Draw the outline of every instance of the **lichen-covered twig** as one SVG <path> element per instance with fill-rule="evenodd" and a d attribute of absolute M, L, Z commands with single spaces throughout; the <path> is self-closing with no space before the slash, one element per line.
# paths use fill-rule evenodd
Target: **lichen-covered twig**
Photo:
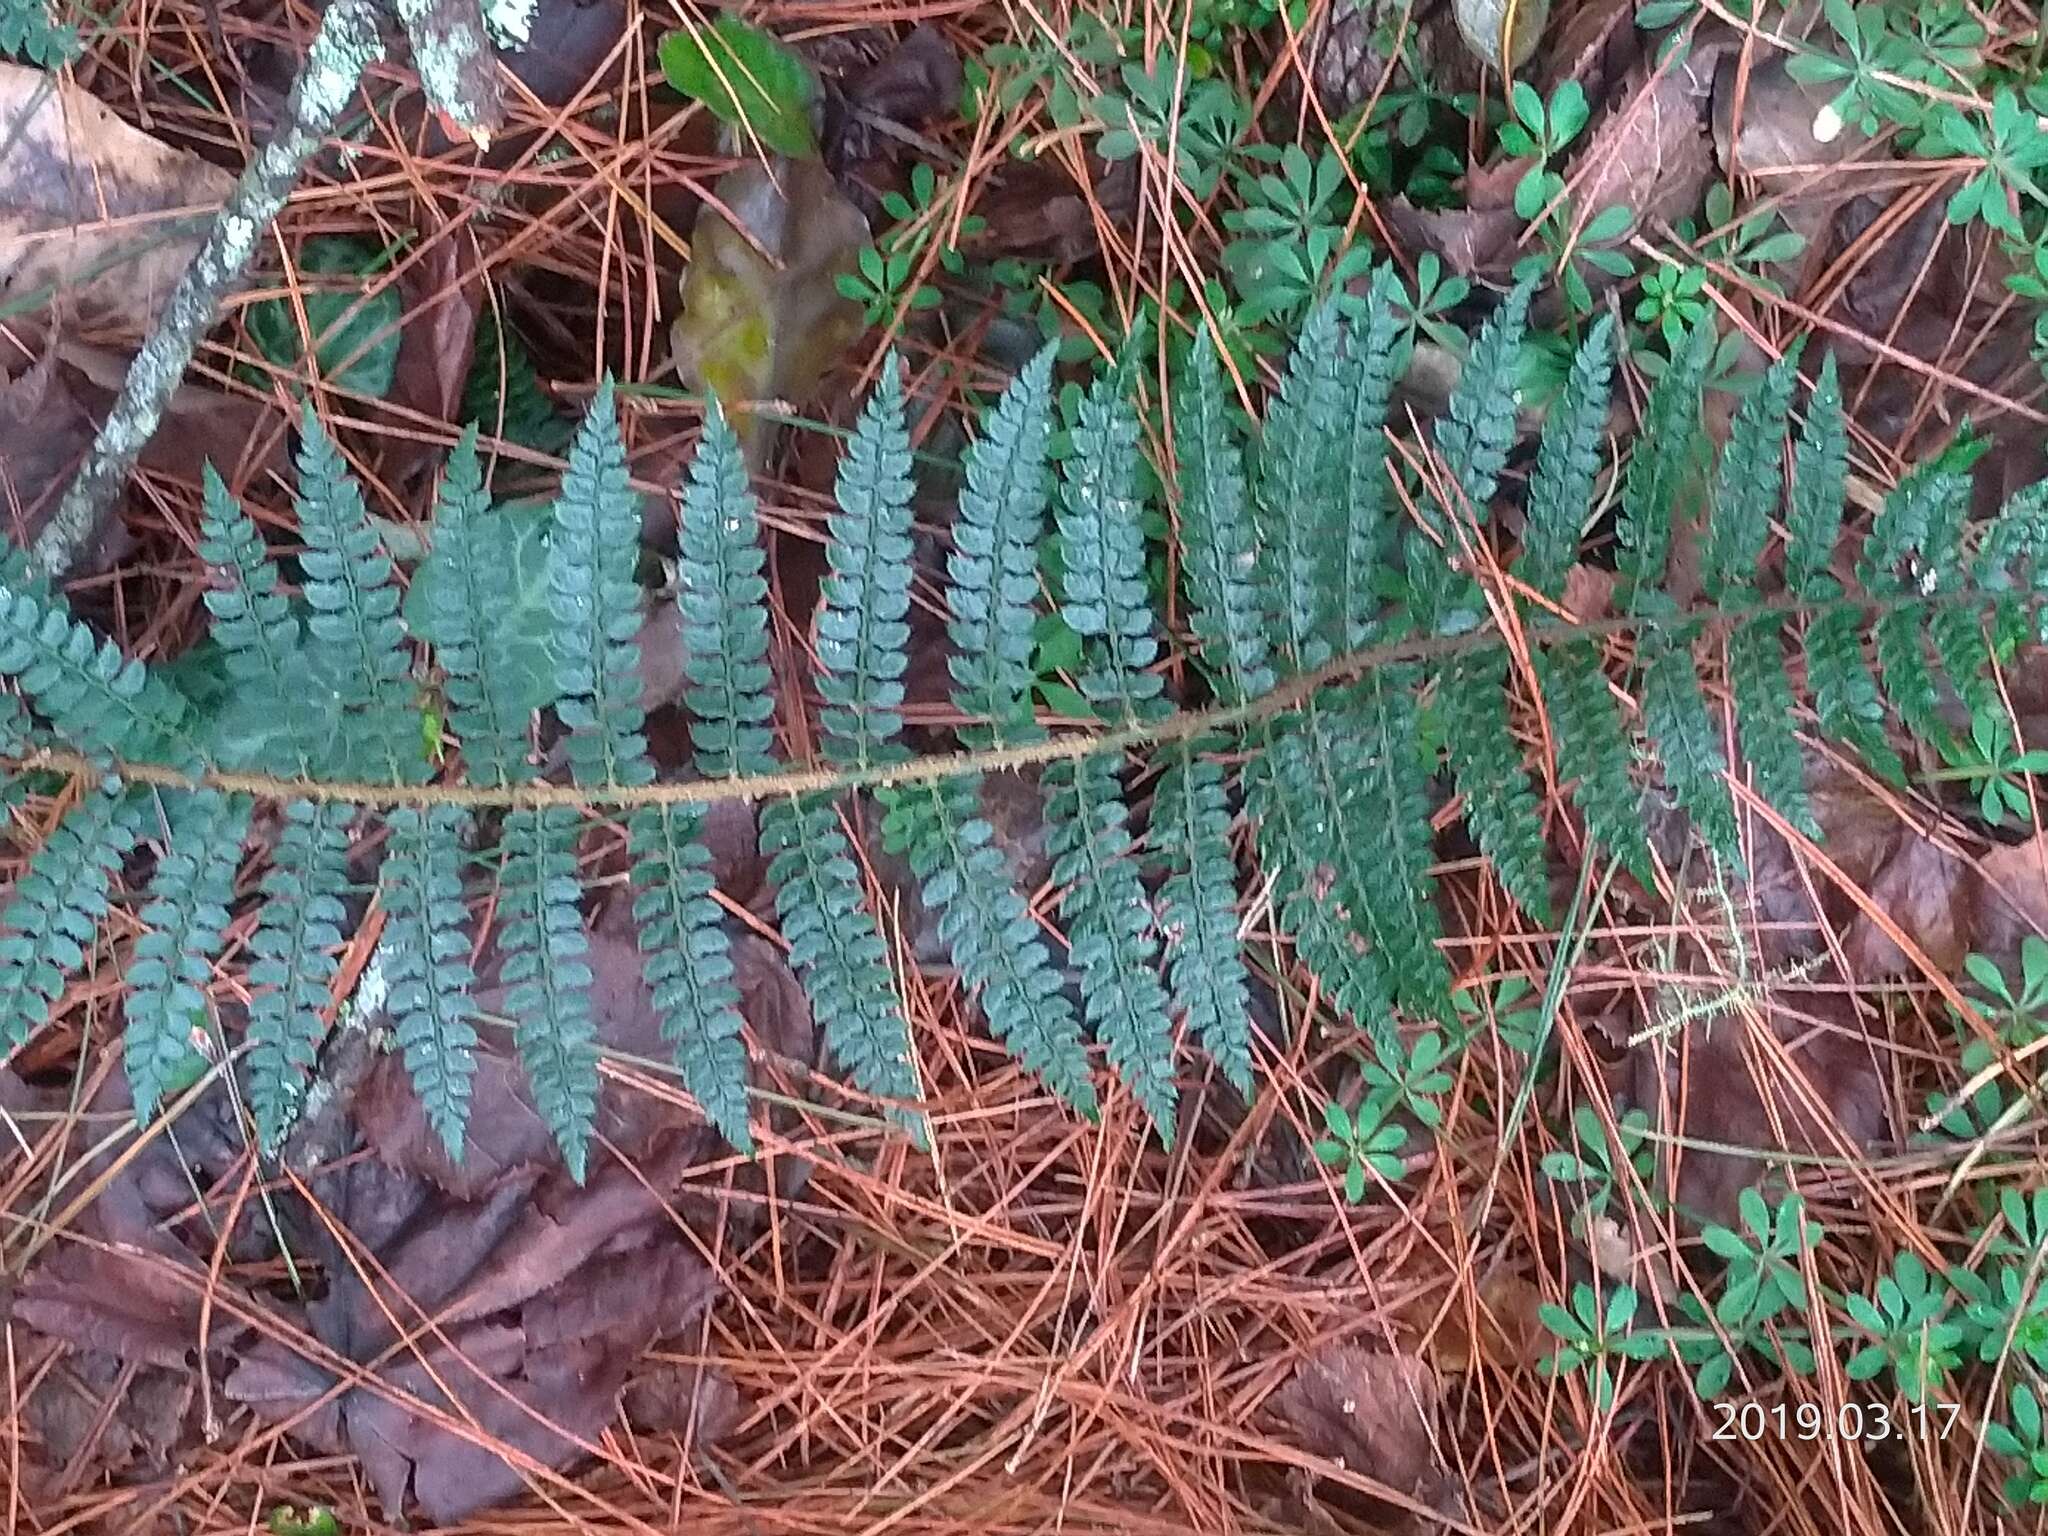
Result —
<path fill-rule="evenodd" d="M 160 420 L 224 294 L 240 279 L 261 237 L 288 198 L 304 163 L 327 136 L 371 63 L 382 57 L 376 0 L 332 0 L 308 51 L 277 134 L 256 154 L 210 229 L 206 241 L 174 291 L 161 318 L 134 361 L 85 464 L 29 554 L 41 574 L 59 577 L 85 548 Z"/>

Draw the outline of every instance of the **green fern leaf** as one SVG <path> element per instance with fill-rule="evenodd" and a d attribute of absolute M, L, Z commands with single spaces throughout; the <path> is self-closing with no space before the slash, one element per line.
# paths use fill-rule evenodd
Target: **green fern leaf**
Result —
<path fill-rule="evenodd" d="M 345 913 L 342 897 L 347 884 L 348 824 L 353 808 L 338 802 L 295 801 L 288 803 L 284 827 L 262 886 L 261 919 L 249 946 L 255 959 L 247 974 L 252 993 L 248 1020 L 250 1096 L 262 1149 L 272 1153 L 280 1146 L 300 1106 L 325 1030 L 325 1017 Z"/>
<path fill-rule="evenodd" d="M 1528 496 L 1523 551 L 1517 573 L 1533 590 L 1555 600 L 1562 595 L 1565 578 L 1576 557 L 1602 461 L 1614 366 L 1612 315 L 1602 314 L 1576 352 L 1561 395 L 1545 422 Z"/>
<path fill-rule="evenodd" d="M 1894 784 L 1905 784 L 1904 767 L 1885 737 L 1883 700 L 1863 657 L 1864 617 L 1854 609 L 1840 606 L 1821 611 L 1809 621 L 1804 637 L 1807 683 L 1821 730 L 1829 738 L 1852 748 L 1877 772 Z"/>
<path fill-rule="evenodd" d="M 1342 337 L 1334 298 L 1312 309 L 1291 352 L 1278 394 L 1269 402 L 1260 453 L 1257 500 L 1261 545 L 1270 562 L 1267 577 L 1282 650 L 1294 672 L 1311 671 L 1329 658 L 1331 625 L 1339 607 L 1336 584 L 1343 531 L 1335 522 L 1344 422 Z"/>
<path fill-rule="evenodd" d="M 1460 655 L 1441 675 L 1439 703 L 1453 780 L 1466 800 L 1466 819 L 1482 852 L 1490 859 L 1502 886 L 1525 911 L 1542 923 L 1551 920 L 1540 806 L 1531 785 L 1508 717 L 1509 661 L 1504 649 L 1493 648 Z"/>
<path fill-rule="evenodd" d="M 576 877 L 577 816 L 566 807 L 518 808 L 508 813 L 501 840 L 506 854 L 500 885 L 502 979 L 507 986 L 504 1009 L 515 1022 L 514 1043 L 532 1086 L 537 1109 L 555 1137 L 574 1180 L 583 1181 L 599 1086 L 597 1043 L 589 993 L 593 978 L 587 960 L 588 944 L 579 909 L 581 889 Z"/>
<path fill-rule="evenodd" d="M 1385 427 L 1397 373 L 1397 350 L 1404 332 L 1404 321 L 1394 302 L 1400 278 L 1390 263 L 1375 270 L 1366 298 L 1362 330 L 1354 330 L 1341 369 L 1338 393 L 1343 406 L 1339 492 L 1344 540 L 1334 579 L 1346 649 L 1356 649 L 1370 643 L 1379 628 L 1380 572 L 1386 558 L 1388 466 Z"/>
<path fill-rule="evenodd" d="M 691 727 L 698 769 L 709 778 L 772 772 L 773 708 L 768 650 L 766 555 L 761 543 L 758 506 L 750 489 L 739 441 L 715 397 L 708 400 L 702 436 L 680 504 L 678 594 L 691 688 L 684 699 L 695 718 Z"/>
<path fill-rule="evenodd" d="M 1176 749 L 1155 793 L 1147 835 L 1147 850 L 1167 871 L 1156 898 L 1172 1009 L 1187 1018 L 1194 1036 L 1246 1100 L 1253 1096 L 1249 985 L 1237 932 L 1235 862 L 1229 841 L 1231 821 L 1221 766 L 1187 745 Z"/>
<path fill-rule="evenodd" d="M 901 365 L 892 353 L 885 361 L 880 380 L 864 406 L 837 476 L 827 551 L 828 573 L 822 581 L 816 644 L 821 670 L 818 682 L 826 757 L 843 766 L 865 767 L 897 757 L 907 653 L 912 553 L 911 531 L 912 453 L 905 413 Z"/>
<path fill-rule="evenodd" d="M 312 611 L 306 622 L 309 656 L 340 707 L 351 715 L 344 738 L 353 748 L 353 761 L 385 771 L 397 782 L 418 782 L 427 775 L 423 735 L 408 676 L 409 663 L 392 564 L 382 547 L 354 478 L 308 402 L 302 413 L 296 509 L 302 540 L 303 594 Z"/>
<path fill-rule="evenodd" d="M 1955 535 L 1968 504 L 1969 478 L 1936 462 L 1916 468 L 1886 499 L 1866 537 L 1858 564 L 1858 577 L 1867 593 L 1896 600 L 1879 615 L 1873 628 L 1874 645 L 1885 694 L 1908 729 L 1919 739 L 1939 743 L 1951 735 L 1940 715 L 1940 688 L 1922 635 L 1929 606 L 1911 596 L 1931 592 L 1952 576 L 1959 559 Z"/>
<path fill-rule="evenodd" d="M 253 522 L 209 463 L 205 468 L 198 553 L 230 582 L 203 595 L 212 620 L 211 635 L 222 648 L 226 669 L 236 688 L 228 713 L 212 734 L 219 757 L 227 765 L 312 778 L 318 768 L 334 764 L 341 718 L 306 652 L 302 627 L 279 588 L 279 574 Z"/>
<path fill-rule="evenodd" d="M 414 625 L 420 637 L 431 643 L 443 672 L 449 727 L 461 743 L 465 772 L 472 783 L 488 786 L 522 785 L 534 777 L 529 738 L 532 714 L 554 703 L 557 689 L 551 671 L 532 664 L 521 649 L 522 637 L 508 632 L 501 620 L 516 604 L 515 570 L 501 549 L 506 530 L 492 519 L 476 447 L 476 429 L 466 429 L 447 462 L 433 518 L 433 550 L 415 582 L 415 591 L 426 588 Z"/>
<path fill-rule="evenodd" d="M 1451 471 L 1467 512 L 1482 527 L 1489 519 L 1491 502 L 1514 439 L 1519 397 L 1515 382 L 1533 284 L 1525 281 L 1516 286 L 1486 320 L 1473 342 L 1443 419 L 1436 424 L 1436 449 Z"/>
<path fill-rule="evenodd" d="M 59 822 L 17 880 L 0 915 L 0 1054 L 12 1053 L 49 1019 L 70 971 L 82 966 L 107 908 L 110 879 L 140 837 L 140 801 L 130 792 L 99 790 L 87 794 Z"/>
<path fill-rule="evenodd" d="M 57 598 L 38 594 L 32 584 L 0 584 L 0 679 L 13 679 L 32 704 L 69 742 L 89 750 L 110 752 L 134 760 L 162 760 L 189 737 L 189 716 L 179 693 L 139 662 L 126 659 L 112 642 L 100 640 Z"/>
<path fill-rule="evenodd" d="M 1116 762 L 1104 754 L 1048 768 L 1047 825 L 1053 880 L 1064 888 L 1059 910 L 1068 935 L 1071 959 L 1080 975 L 1084 1017 L 1093 1035 L 1104 1044 L 1111 1066 L 1152 1120 L 1164 1146 L 1173 1143 L 1178 1092 L 1173 1069 L 1173 1034 L 1166 993 L 1157 976 L 1158 950 L 1150 909 L 1136 863 Z"/>
<path fill-rule="evenodd" d="M 1782 624 L 1775 614 L 1740 621 L 1728 636 L 1729 682 L 1743 750 L 1753 770 L 1758 791 L 1793 826 L 1816 840 L 1822 835 L 1806 792 L 1803 759 L 1793 727 L 1797 702 L 1786 672 L 1781 640 Z"/>
<path fill-rule="evenodd" d="M 1339 731 L 1354 727 L 1348 808 L 1339 810 L 1354 827 L 1350 840 L 1367 854 L 1352 872 L 1367 925 L 1399 1001 L 1415 1016 L 1443 1017 L 1449 1008 L 1450 978 L 1438 946 L 1442 936 L 1430 870 L 1434 861 L 1427 770 L 1418 749 L 1420 672 L 1401 666 L 1366 680 L 1333 723 Z"/>
<path fill-rule="evenodd" d="M 643 968 L 665 1036 L 673 1044 L 684 1081 L 710 1121 L 739 1152 L 753 1151 L 746 1101 L 746 1057 L 734 966 L 721 908 L 714 898 L 709 854 L 701 840 L 702 808 L 680 804 L 648 806 L 631 817 L 635 922 Z"/>
<path fill-rule="evenodd" d="M 828 1051 L 862 1091 L 887 1100 L 912 1101 L 919 1096 L 907 1027 L 879 925 L 863 903 L 864 882 L 829 796 L 811 796 L 769 803 L 761 814 L 761 846 L 771 859 L 769 877 L 776 887 L 777 907 L 793 964 L 800 974 Z M 907 1126 L 919 1138 L 921 1121 Z M 958 958 L 958 941 L 948 936 Z M 971 894 L 985 894 L 975 882 Z"/>
<path fill-rule="evenodd" d="M 1783 486 L 1782 450 L 1801 348 L 1795 344 L 1766 373 L 1762 382 L 1738 407 L 1719 465 L 1703 554 L 1705 591 L 1719 602 L 1751 592 Z"/>
<path fill-rule="evenodd" d="M 1259 540 L 1251 513 L 1245 472 L 1214 341 L 1205 330 L 1195 345 L 1190 373 L 1173 396 L 1175 441 L 1179 472 L 1182 569 L 1191 603 L 1190 623 L 1210 665 L 1217 670 L 1219 690 L 1226 699 L 1241 700 L 1262 694 L 1274 685 L 1256 565 Z"/>
<path fill-rule="evenodd" d="M 2048 633 L 2048 605 L 2038 601 L 2048 590 L 2048 481 L 2041 481 L 2014 493 L 1999 510 L 1980 544 L 1974 575 L 1976 590 L 1993 596 L 1991 627 L 2001 654 L 2016 648 L 2030 637 Z M 2039 612 L 2030 614 L 2021 594 L 2031 595 Z"/>
<path fill-rule="evenodd" d="M 1047 456 L 1052 422 L 1051 372 L 1056 349 L 1048 345 L 1016 376 L 986 420 L 983 435 L 968 448 L 948 564 L 949 635 L 957 653 L 949 659 L 955 705 L 973 724 L 962 729 L 962 741 L 971 746 L 1002 745 L 1036 735 L 1031 702 L 1034 610 L 1038 589 L 1038 552 L 1052 486 Z"/>
<path fill-rule="evenodd" d="M 1786 579 L 1789 590 L 1803 598 L 1820 599 L 1838 596 L 1839 589 L 1828 573 L 1840 532 L 1847 474 L 1847 433 L 1834 354 L 1830 351 L 1824 358 L 1816 384 L 1810 395 L 1794 452 L 1794 478 L 1787 520 Z"/>
<path fill-rule="evenodd" d="M 1607 683 L 1595 641 L 1569 637 L 1537 657 L 1538 682 L 1550 721 L 1559 779 L 1574 784 L 1573 796 L 1592 839 L 1612 852 L 1647 889 L 1654 887 L 1648 844 L 1644 837 L 1641 798 L 1632 776 L 1630 746 Z"/>
<path fill-rule="evenodd" d="M 1338 914 L 1340 904 L 1331 900 L 1336 873 L 1329 844 L 1331 825 L 1318 811 L 1330 802 L 1325 778 L 1313 764 L 1302 718 L 1296 714 L 1274 720 L 1261 751 L 1246 767 L 1246 792 L 1261 866 L 1270 884 L 1273 906 L 1281 927 L 1294 942 L 1298 957 L 1314 972 L 1326 995 L 1363 1027 L 1383 1037 L 1390 1027 L 1391 985 L 1381 965 Z"/>
<path fill-rule="evenodd" d="M 1123 391 L 1127 375 L 1121 368 L 1104 371 L 1084 398 L 1072 439 L 1073 450 L 1063 467 L 1056 519 L 1064 562 L 1064 594 L 1060 611 L 1070 628 L 1093 646 L 1080 679 L 1081 691 L 1104 717 L 1122 723 L 1154 718 L 1167 707 L 1161 697 L 1163 679 L 1151 669 L 1159 654 L 1153 611 L 1145 582 L 1145 555 L 1139 482 L 1138 419 Z"/>
<path fill-rule="evenodd" d="M 124 1062 L 138 1123 L 146 1122 L 191 1056 L 195 1029 L 203 1029 L 207 1016 L 206 989 L 212 965 L 222 949 L 235 875 L 253 814 L 253 801 L 209 792 L 165 796 L 170 806 L 170 839 L 151 880 L 150 901 L 140 914 L 147 931 L 137 940 L 126 978 L 130 989 L 125 1005 Z"/>
<path fill-rule="evenodd" d="M 1643 714 L 1648 734 L 1662 761 L 1667 787 L 1709 849 L 1730 869 L 1741 869 L 1740 837 L 1725 777 L 1726 765 L 1696 674 L 1689 626 L 1674 624 L 1660 627 L 1644 636 L 1645 659 L 1641 691 Z"/>
<path fill-rule="evenodd" d="M 1702 317 L 1694 326 L 1649 394 L 1624 477 L 1618 528 L 1617 568 L 1638 600 L 1637 612 L 1656 605 L 1642 602 L 1661 587 L 1669 555 L 1673 515 L 1685 477 L 1692 471 L 1694 447 L 1700 428 L 1702 385 L 1716 339 L 1710 319 Z"/>
<path fill-rule="evenodd" d="M 654 772 L 644 737 L 636 636 L 640 618 L 640 591 L 633 577 L 642 522 L 639 502 L 630 487 L 610 375 L 601 382 L 570 446 L 567 471 L 553 506 L 548 575 L 558 687 L 557 715 L 570 732 L 567 754 L 576 784 L 634 787 L 651 782 Z"/>
<path fill-rule="evenodd" d="M 474 982 L 462 892 L 462 842 L 469 825 L 467 813 L 453 806 L 395 809 L 389 820 L 390 838 L 380 880 L 387 919 L 382 942 L 390 1013 L 406 1069 L 427 1119 L 453 1160 L 461 1160 L 470 1111 L 478 1036 L 472 1022 L 478 1012 L 470 990 Z"/>

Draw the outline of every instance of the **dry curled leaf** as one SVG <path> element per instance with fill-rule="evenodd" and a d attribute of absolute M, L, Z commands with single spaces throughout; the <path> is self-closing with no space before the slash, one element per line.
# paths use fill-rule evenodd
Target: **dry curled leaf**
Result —
<path fill-rule="evenodd" d="M 1431 1499 L 1442 1489 L 1445 1474 L 1434 1443 L 1440 1385 L 1430 1365 L 1414 1356 L 1347 1345 L 1327 1350 L 1318 1358 L 1304 1363 L 1275 1395 L 1272 1405 L 1285 1421 L 1290 1438 L 1305 1452 L 1413 1498 Z"/>
<path fill-rule="evenodd" d="M 88 322 L 144 333 L 191 261 L 210 219 L 232 188 L 233 176 L 187 152 L 171 148 L 128 124 L 76 84 L 32 69 L 0 63 L 0 238 L 0 306 L 34 309 L 45 289 Z"/>

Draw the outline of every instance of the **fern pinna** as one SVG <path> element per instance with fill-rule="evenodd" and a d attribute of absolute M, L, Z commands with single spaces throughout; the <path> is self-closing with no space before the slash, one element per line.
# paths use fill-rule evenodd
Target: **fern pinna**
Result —
<path fill-rule="evenodd" d="M 766 541 L 738 442 L 714 400 L 681 488 L 676 589 L 697 786 L 658 785 L 639 678 L 638 509 L 609 382 L 596 392 L 545 520 L 545 599 L 521 607 L 505 552 L 518 526 L 485 492 L 472 431 L 453 450 L 406 601 L 356 481 L 312 414 L 301 421 L 294 582 L 223 481 L 208 474 L 199 529 L 214 650 L 231 687 L 208 704 L 96 636 L 15 558 L 0 565 L 0 749 L 18 766 L 65 765 L 73 779 L 0 909 L 0 1042 L 15 1049 L 47 1021 L 93 952 L 124 867 L 147 872 L 126 979 L 124 1057 L 139 1117 L 158 1112 L 225 1037 L 211 1006 L 247 843 L 267 841 L 246 960 L 248 1102 L 264 1148 L 287 1134 L 339 1005 L 340 947 L 374 895 L 391 1038 L 451 1155 L 464 1146 L 479 1030 L 474 955 L 493 950 L 517 1051 L 570 1167 L 584 1169 L 600 1081 L 580 856 L 597 823 L 623 820 L 643 974 L 687 1088 L 735 1148 L 752 1149 L 744 1018 L 701 814 L 707 795 L 756 799 L 780 920 L 836 1072 L 920 1143 L 933 1133 L 921 1061 L 859 839 L 874 832 L 911 868 L 962 989 L 1023 1068 L 1085 1115 L 1112 1079 L 1164 1141 L 1174 1137 L 1184 1043 L 1249 1094 L 1256 1060 L 1242 894 L 1257 889 L 1326 997 L 1368 1031 L 1445 1012 L 1452 981 L 1434 891 L 1438 828 L 1451 806 L 1509 898 L 1547 923 L 1553 870 L 1538 783 L 1559 784 L 1606 853 L 1653 879 L 1642 798 L 1656 779 L 1718 858 L 1742 857 L 1740 805 L 1752 795 L 1810 834 L 1799 726 L 1901 778 L 1886 721 L 1938 740 L 1947 694 L 1984 701 L 1994 653 L 2034 633 L 2048 572 L 2048 489 L 2033 487 L 1973 536 L 1958 456 L 1920 467 L 1890 497 L 1843 561 L 1847 433 L 1832 359 L 1802 392 L 1798 352 L 1772 366 L 1737 410 L 1718 462 L 1703 451 L 1702 390 L 1714 336 L 1697 330 L 1658 379 L 1624 458 L 1610 437 L 1615 327 L 1587 330 L 1529 460 L 1518 539 L 1494 516 L 1515 450 L 1527 291 L 1508 294 L 1479 331 L 1428 455 L 1390 451 L 1393 392 L 1409 350 L 1397 278 L 1382 271 L 1365 292 L 1311 314 L 1259 422 L 1207 336 L 1190 347 L 1154 417 L 1127 362 L 1097 371 L 1055 467 L 1053 353 L 1019 370 L 965 451 L 941 590 L 960 757 L 915 762 L 901 740 L 911 632 L 914 466 L 902 367 L 891 357 L 853 432 L 837 479 L 815 635 L 818 761 L 798 792 L 777 759 Z M 1035 913 L 982 806 L 988 776 L 1042 760 L 1053 903 Z M 1075 679 L 1099 725 L 1053 742 L 1032 709 L 1034 631 L 1054 611 L 1082 643 Z M 1617 617 L 1594 627 L 1564 618 L 1565 579 L 1611 501 Z M 1147 443 L 1158 442 L 1180 592 L 1164 603 L 1144 505 Z M 1705 603 L 1683 611 L 1670 595 L 1677 505 L 1704 503 L 1697 566 Z M 1701 681 L 1725 677 L 1732 732 Z"/>

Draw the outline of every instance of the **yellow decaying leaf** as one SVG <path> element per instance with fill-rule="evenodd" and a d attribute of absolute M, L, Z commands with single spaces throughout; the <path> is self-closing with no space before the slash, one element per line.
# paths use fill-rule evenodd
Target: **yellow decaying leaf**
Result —
<path fill-rule="evenodd" d="M 777 161 L 773 171 L 754 163 L 722 176 L 697 218 L 672 336 L 677 367 L 686 385 L 715 392 L 728 408 L 751 465 L 758 468 L 769 443 L 765 423 L 741 402 L 798 401 L 807 396 L 862 330 L 861 308 L 838 293 L 836 277 L 851 270 L 868 238 L 866 220 L 838 191 L 820 163 Z"/>

